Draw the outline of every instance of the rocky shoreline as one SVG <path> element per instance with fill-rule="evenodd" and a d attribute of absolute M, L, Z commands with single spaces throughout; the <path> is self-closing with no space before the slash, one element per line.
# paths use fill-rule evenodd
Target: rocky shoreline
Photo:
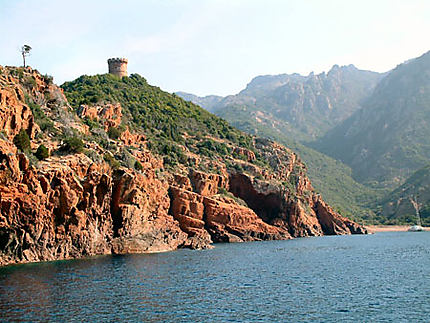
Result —
<path fill-rule="evenodd" d="M 54 118 L 54 108 L 71 120 L 67 126 L 84 137 L 90 133 L 85 122 L 89 114 L 108 129 L 121 123 L 121 105 L 113 104 L 85 107 L 78 111 L 71 109 L 62 91 L 31 68 L 24 70 L 24 77 L 35 79 L 31 89 L 25 87 L 20 80 L 3 67 L 0 77 L 0 122 L 4 132 L 0 142 L 0 265 L 77 258 L 95 255 L 158 252 L 173 250 L 186 247 L 196 249 L 209 248 L 212 243 L 283 239 L 298 237 L 343 234 L 363 234 L 368 232 L 365 228 L 335 212 L 314 190 L 306 174 L 306 168 L 295 153 L 273 141 L 255 138 L 253 145 L 270 165 L 270 170 L 256 165 L 254 152 L 240 147 L 231 147 L 238 159 L 230 158 L 229 162 L 239 166 L 228 169 L 225 159 L 213 160 L 190 153 L 187 157 L 195 166 L 167 168 L 162 159 L 148 150 L 146 137 L 127 128 L 116 140 L 110 140 L 109 145 L 118 151 L 126 147 L 139 168 L 132 168 L 114 164 L 92 157 L 97 154 L 108 156 L 113 155 L 95 142 L 87 141 L 83 152 L 74 151 L 63 152 L 64 144 L 53 139 L 52 135 L 41 130 L 25 98 L 31 96 L 48 118 Z M 31 151 L 21 152 L 14 143 L 14 139 L 24 129 L 30 138 Z M 39 161 L 32 160 L 33 153 L 42 143 L 48 147 L 51 156 Z M 217 173 L 199 170 L 197 166 L 210 162 L 218 168 Z M 53 119 L 56 133 L 68 131 L 62 123 Z"/>

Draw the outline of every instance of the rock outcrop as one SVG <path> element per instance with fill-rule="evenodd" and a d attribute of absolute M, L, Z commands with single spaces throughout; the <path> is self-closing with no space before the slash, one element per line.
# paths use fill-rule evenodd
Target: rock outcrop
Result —
<path fill-rule="evenodd" d="M 79 106 L 77 110 L 77 114 L 83 119 L 87 118 L 93 121 L 97 121 L 101 123 L 105 130 L 107 130 L 112 127 L 117 127 L 121 124 L 122 116 L 122 111 L 120 103 L 113 104 L 105 103 L 107 104 L 102 104 L 94 106 L 84 105 Z"/>
<path fill-rule="evenodd" d="M 0 78 L 0 127 L 5 134 L 9 139 L 13 139 L 19 132 L 22 128 L 27 130 L 30 138 L 34 138 L 37 130 L 37 125 L 35 125 L 34 118 L 30 108 L 24 103 L 24 93 L 13 78 L 9 77 L 7 78 Z"/>
<path fill-rule="evenodd" d="M 168 195 L 168 185 L 156 179 L 153 167 L 145 168 L 138 173 L 129 169 L 120 169 L 113 172 L 107 164 L 98 165 L 82 154 L 50 159 L 41 162 L 38 169 L 29 165 L 27 156 L 17 153 L 16 148 L 6 141 L 0 140 L 0 177 L 2 181 L 0 188 L 0 265 L 11 263 L 74 258 L 89 255 L 118 253 L 156 252 L 176 249 L 186 241 L 188 235 L 180 229 L 178 223 L 168 213 L 170 202 Z M 149 163 L 143 163 L 144 167 Z"/>
<path fill-rule="evenodd" d="M 253 143 L 266 164 L 256 164 L 256 153 L 242 147 L 232 147 L 232 156 L 209 158 L 188 151 L 188 168 L 183 164 L 168 168 L 161 157 L 155 155 L 146 148 L 152 144 L 143 134 L 126 129 L 118 139 L 108 138 L 106 131 L 112 127 L 118 127 L 121 122 L 121 104 L 82 106 L 77 113 L 82 119 L 78 118 L 67 102 L 61 90 L 29 68 L 23 71 L 23 78 L 12 76 L 21 70 L 6 71 L 0 67 L 0 122 L 4 130 L 4 136 L 0 137 L 0 265 L 28 262 L 75 258 L 94 255 L 169 251 L 184 247 L 198 249 L 211 247 L 211 243 L 282 239 L 329 234 L 365 233 L 365 229 L 335 212 L 315 193 L 298 156 L 286 148 L 271 141 L 258 139 Z M 13 138 L 22 128 L 30 135 L 33 152 L 42 142 L 53 155 L 38 162 L 31 151 L 20 152 L 13 143 Z M 99 142 L 86 140 L 84 153 L 77 150 L 65 151 L 58 133 L 69 134 L 81 133 L 83 138 L 90 133 L 102 137 Z M 38 126 L 30 104 L 36 105 L 43 117 L 42 121 L 53 120 L 54 127 L 46 129 Z M 103 128 L 92 133 L 82 121 L 88 118 L 99 122 Z M 22 79 L 33 79 L 30 86 L 22 85 Z M 115 157 L 122 158 L 122 164 Z"/>

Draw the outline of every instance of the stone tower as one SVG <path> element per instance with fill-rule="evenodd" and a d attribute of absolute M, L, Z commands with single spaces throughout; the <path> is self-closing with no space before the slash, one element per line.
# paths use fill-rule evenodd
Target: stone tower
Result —
<path fill-rule="evenodd" d="M 125 58 L 109 58 L 108 61 L 109 73 L 112 74 L 116 75 L 120 77 L 127 76 L 127 66 L 128 60 Z"/>

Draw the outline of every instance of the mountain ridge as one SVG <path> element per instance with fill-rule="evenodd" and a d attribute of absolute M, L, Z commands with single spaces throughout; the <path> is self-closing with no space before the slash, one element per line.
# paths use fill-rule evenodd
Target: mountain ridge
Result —
<path fill-rule="evenodd" d="M 325 83 L 329 90 L 333 87 L 332 83 L 338 84 L 338 89 L 354 87 L 354 82 L 358 79 L 362 87 L 371 89 L 376 80 L 385 75 L 367 71 L 361 71 L 351 64 L 346 66 L 334 65 L 327 73 L 323 72 L 317 75 L 313 73 L 305 76 L 296 73 L 292 74 L 266 75 L 254 77 L 239 94 L 225 97 L 220 102 L 221 108 L 211 105 L 209 110 L 227 120 L 240 129 L 252 134 L 270 138 L 292 147 L 301 154 L 306 164 L 310 165 L 310 175 L 319 192 L 343 213 L 358 218 L 366 218 L 370 223 L 374 223 L 375 214 L 367 207 L 360 207 L 357 199 L 361 200 L 365 194 L 365 200 L 373 200 L 372 195 L 380 196 L 383 192 L 379 191 L 366 189 L 352 178 L 352 172 L 347 166 L 340 163 L 303 144 L 311 138 L 296 130 L 298 127 L 291 122 L 291 118 L 287 120 L 280 117 L 272 107 L 267 109 L 265 104 L 260 106 L 256 96 L 260 96 L 260 101 L 264 100 L 274 94 L 278 97 L 290 87 L 299 84 L 304 85 L 296 88 L 304 96 L 303 87 L 309 87 L 316 83 L 313 93 L 321 92 Z M 315 119 L 319 119 L 319 123 L 327 121 L 327 116 L 323 117 L 319 114 L 316 116 L 306 117 L 311 128 L 316 128 Z M 195 98 L 189 96 L 185 98 L 194 100 L 206 108 L 204 98 Z M 359 99 L 355 99 L 353 110 L 359 108 L 359 102 L 364 98 L 359 94 Z M 372 79 L 370 83 L 362 82 L 369 74 Z M 349 75 L 353 75 L 352 79 L 346 82 Z M 331 102 L 335 99 L 328 99 L 324 102 Z M 247 93 L 257 93 L 254 97 Z M 283 109 L 288 110 L 289 106 L 285 105 Z M 314 169 L 321 169 L 318 174 Z M 345 86 L 341 81 L 348 83 Z M 295 98 L 301 98 L 298 94 Z M 332 180 L 337 177 L 338 181 Z M 304 99 L 300 102 L 304 104 Z"/>
<path fill-rule="evenodd" d="M 402 182 L 414 171 L 424 166 L 430 158 L 430 143 L 427 139 L 430 119 L 430 51 L 419 57 L 399 65 L 384 78 L 380 82 L 370 97 L 366 101 L 363 107 L 310 146 L 335 158 L 343 161 L 355 170 L 355 177 L 361 182 L 373 180 L 391 186 Z"/>

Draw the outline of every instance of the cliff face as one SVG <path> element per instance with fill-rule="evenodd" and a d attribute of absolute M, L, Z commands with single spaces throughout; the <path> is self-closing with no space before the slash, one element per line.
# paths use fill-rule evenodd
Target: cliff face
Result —
<path fill-rule="evenodd" d="M 208 158 L 185 150 L 189 166 L 166 167 L 165 160 L 146 149 L 152 143 L 142 134 L 128 128 L 113 139 L 98 140 L 109 129 L 120 125 L 123 114 L 120 103 L 81 106 L 76 112 L 70 107 L 61 90 L 31 69 L 8 69 L 0 67 L 0 119 L 4 132 L 0 138 L 0 266 L 15 263 L 75 258 L 92 255 L 155 252 L 173 250 L 181 247 L 208 248 L 212 242 L 232 242 L 291 238 L 311 235 L 365 233 L 363 228 L 333 211 L 314 191 L 306 175 L 306 169 L 297 156 L 286 148 L 270 141 L 254 139 L 254 149 L 268 165 L 256 165 L 256 153 L 243 147 L 231 147 L 234 158 Z M 70 132 L 83 135 L 85 146 L 83 150 L 64 150 L 71 142 L 61 137 Z M 13 143 L 13 139 L 24 128 L 31 141 L 31 151 L 20 152 Z M 33 153 L 42 142 L 52 152 L 50 157 L 37 161 Z M 100 120 L 98 128 L 91 130 L 93 120 Z M 118 164 L 115 157 L 126 156 Z M 206 167 L 213 164 L 217 166 L 216 171 Z M 198 165 L 205 165 L 206 170 L 199 169 Z"/>

